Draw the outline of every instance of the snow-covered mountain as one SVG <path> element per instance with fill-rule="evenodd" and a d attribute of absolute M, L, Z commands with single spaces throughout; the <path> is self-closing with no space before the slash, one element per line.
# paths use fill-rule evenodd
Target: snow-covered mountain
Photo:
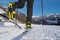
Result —
<path fill-rule="evenodd" d="M 34 23 L 34 24 L 39 24 L 42 23 L 42 20 L 43 22 L 45 24 L 45 23 L 47 24 L 51 22 L 53 23 L 59 23 L 56 21 L 56 19 L 60 19 L 60 14 L 49 14 L 49 15 L 45 15 L 43 16 L 43 19 L 42 19 L 42 16 L 39 17 L 39 16 L 34 16 L 32 17 L 32 23 Z M 19 22 L 24 23 L 26 22 L 26 15 L 20 12 L 15 14 L 15 19 L 18 20 Z M 0 5 L 0 14 L 2 14 L 8 17 L 8 8 L 4 6 Z M 51 18 L 52 20 L 50 20 Z M 52 21 L 53 19 L 54 21 Z M 45 22 L 48 22 L 48 23 Z M 60 22 L 60 20 L 59 21 Z M 55 20 L 54 20 L 55 19 Z M 60 23 L 59 24 L 60 24 Z"/>
<path fill-rule="evenodd" d="M 44 25 L 45 24 L 50 24 L 48 23 L 53 24 L 60 24 L 60 14 L 48 14 L 50 15 L 45 15 L 42 17 L 43 16 L 37 17 L 33 17 L 33 18 L 35 21 L 36 24 L 38 22 L 39 25 L 42 21 Z"/>

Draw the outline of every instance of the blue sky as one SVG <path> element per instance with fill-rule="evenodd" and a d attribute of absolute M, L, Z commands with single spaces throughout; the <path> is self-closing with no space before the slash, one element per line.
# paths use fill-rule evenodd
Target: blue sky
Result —
<path fill-rule="evenodd" d="M 53 14 L 60 13 L 60 0 L 43 0 L 43 4 L 44 12 L 43 10 L 44 14 L 44 15 L 49 14 Z M 34 0 L 34 4 L 33 11 L 33 16 L 41 16 L 42 15 L 41 12 L 41 0 Z M 9 1 L 10 2 L 14 2 L 19 0 L 0 0 L 0 4 L 2 4 L 6 6 L 8 6 Z M 25 7 L 22 9 L 18 9 L 18 11 L 23 13 L 26 14 L 27 9 L 26 8 L 26 4 Z"/>

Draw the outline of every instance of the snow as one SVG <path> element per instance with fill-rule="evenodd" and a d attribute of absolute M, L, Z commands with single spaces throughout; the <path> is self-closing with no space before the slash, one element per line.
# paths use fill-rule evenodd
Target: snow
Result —
<path fill-rule="evenodd" d="M 34 17 L 38 18 L 40 16 L 32 16 L 34 19 Z"/>
<path fill-rule="evenodd" d="M 26 24 L 17 23 L 23 28 L 21 29 L 20 29 L 15 25 L 9 22 L 0 22 L 0 40 L 60 40 L 60 26 L 56 25 L 42 25 L 32 24 L 32 29 L 28 32 L 24 34 L 21 34 L 26 30 L 24 29 L 25 25 Z"/>
<path fill-rule="evenodd" d="M 16 27 L 17 26 L 9 22 L 0 22 L 1 25 L 0 25 L 0 40 L 7 40 L 8 39 L 8 40 L 12 40 L 12 38 L 16 37 L 18 35 L 22 33 L 25 31 L 25 29 L 19 29 L 18 27 Z M 10 25 L 9 24 L 10 24 Z M 9 26 L 8 25 L 9 25 Z"/>
<path fill-rule="evenodd" d="M 0 8 L 0 14 L 5 13 L 7 12 L 3 11 L 4 10 Z"/>
<path fill-rule="evenodd" d="M 60 26 L 50 25 L 42 25 L 44 26 L 40 25 L 31 25 L 34 26 L 32 30 L 26 35 L 19 40 L 60 40 Z"/>
<path fill-rule="evenodd" d="M 12 23 L 5 22 L 4 24 L 5 26 L 9 26 L 10 25 L 14 26 L 14 24 Z M 9 25 L 7 25 L 7 24 L 8 24 Z"/>

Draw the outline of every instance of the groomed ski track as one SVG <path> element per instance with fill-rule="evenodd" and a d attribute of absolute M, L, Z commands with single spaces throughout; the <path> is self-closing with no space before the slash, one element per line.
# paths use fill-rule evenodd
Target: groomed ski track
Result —
<path fill-rule="evenodd" d="M 0 40 L 60 40 L 60 26 L 52 25 L 45 25 L 41 26 L 43 25 L 32 24 L 32 29 L 30 31 L 23 34 L 24 31 L 25 33 L 25 28 L 24 30 L 25 26 L 25 24 L 18 23 L 22 28 L 23 29 L 19 29 L 16 25 L 9 22 L 1 23 L 0 21 Z M 7 26 L 7 24 L 8 24 L 8 25 Z"/>

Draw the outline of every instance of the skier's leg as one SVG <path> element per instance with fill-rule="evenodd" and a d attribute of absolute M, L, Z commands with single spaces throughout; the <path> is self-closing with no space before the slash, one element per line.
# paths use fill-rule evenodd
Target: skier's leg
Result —
<path fill-rule="evenodd" d="M 32 15 L 33 11 L 33 6 L 34 0 L 27 0 L 27 16 L 26 21 L 27 19 L 26 24 L 26 28 L 29 29 L 31 28 L 32 17 L 33 13 Z"/>
<path fill-rule="evenodd" d="M 16 8 L 23 8 L 25 4 L 26 0 L 18 0 L 18 2 L 15 2 Z"/>

